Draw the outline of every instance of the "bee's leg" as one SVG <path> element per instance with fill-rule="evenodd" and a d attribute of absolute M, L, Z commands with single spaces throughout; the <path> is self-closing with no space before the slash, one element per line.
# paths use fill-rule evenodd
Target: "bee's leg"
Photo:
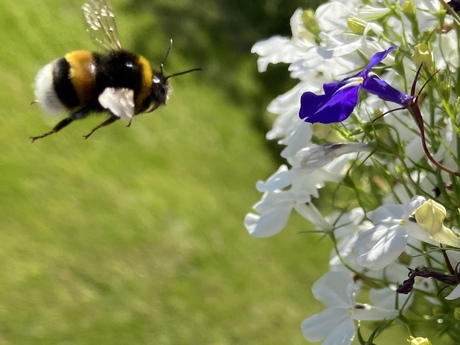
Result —
<path fill-rule="evenodd" d="M 74 119 L 71 117 L 69 117 L 62 120 L 50 131 L 44 134 L 38 136 L 30 137 L 30 139 L 32 140 L 32 144 L 35 140 L 40 139 L 46 137 L 52 134 L 56 133 L 67 126 L 71 123 L 72 123 Z"/>
<path fill-rule="evenodd" d="M 69 117 L 62 120 L 50 131 L 42 135 L 38 136 L 31 137 L 32 142 L 36 141 L 35 140 L 43 138 L 55 133 L 59 132 L 59 131 L 67 126 L 75 120 L 81 119 L 87 116 L 89 112 L 94 108 L 90 105 L 91 106 L 84 107 L 76 111 L 69 116 Z"/>
<path fill-rule="evenodd" d="M 101 128 L 111 124 L 120 118 L 118 117 L 113 115 L 105 121 L 94 128 L 86 135 L 84 135 L 84 138 L 87 139 L 97 130 Z"/>

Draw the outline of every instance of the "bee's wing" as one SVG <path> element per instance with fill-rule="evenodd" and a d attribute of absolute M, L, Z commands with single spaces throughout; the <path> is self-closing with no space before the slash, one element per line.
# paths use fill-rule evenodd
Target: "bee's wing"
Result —
<path fill-rule="evenodd" d="M 134 115 L 134 91 L 130 89 L 126 88 L 107 88 L 99 95 L 98 100 L 102 107 L 109 110 L 113 114 L 118 117 L 126 120 L 130 122 Z"/>
<path fill-rule="evenodd" d="M 107 50 L 120 50 L 122 49 L 118 34 L 115 20 L 115 16 L 110 3 L 110 0 L 89 0 L 82 7 L 85 20 L 87 24 L 87 30 L 90 36 L 93 40 Z"/>

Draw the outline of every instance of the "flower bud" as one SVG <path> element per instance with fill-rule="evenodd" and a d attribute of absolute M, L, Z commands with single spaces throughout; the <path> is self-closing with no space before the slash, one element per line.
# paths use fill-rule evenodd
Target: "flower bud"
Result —
<path fill-rule="evenodd" d="M 444 81 L 440 83 L 438 91 L 443 100 L 449 100 L 452 92 L 452 88 L 448 82 L 446 81 Z"/>
<path fill-rule="evenodd" d="M 403 8 L 403 13 L 410 17 L 415 17 L 415 13 L 416 13 L 414 6 L 411 1 L 406 0 L 404 3 Z"/>
<path fill-rule="evenodd" d="M 312 131 L 316 138 L 326 140 L 324 141 L 333 142 L 343 142 L 347 141 L 345 137 L 339 132 L 335 129 L 332 126 L 320 123 L 314 123 L 311 127 Z"/>
<path fill-rule="evenodd" d="M 423 66 L 425 67 L 430 71 L 432 70 L 433 66 L 433 57 L 431 52 L 429 49 L 427 44 L 423 43 L 419 43 L 414 48 L 414 52 L 412 56 L 412 58 L 416 66 L 420 66 L 423 62 Z"/>
<path fill-rule="evenodd" d="M 315 18 L 315 12 L 311 10 L 304 10 L 302 14 L 302 19 L 304 27 L 309 29 L 308 30 L 315 36 L 317 36 L 321 31 L 321 30 Z"/>
<path fill-rule="evenodd" d="M 459 309 L 458 307 L 454 309 L 454 317 L 456 320 L 460 320 L 460 307 Z"/>
<path fill-rule="evenodd" d="M 437 242 L 455 247 L 460 247 L 460 238 L 454 234 L 452 230 L 444 226 L 443 222 L 446 217 L 446 210 L 444 206 L 430 199 L 419 207 L 415 212 L 415 217 L 418 225 L 430 235 Z"/>
<path fill-rule="evenodd" d="M 351 32 L 355 34 L 361 35 L 363 34 L 366 27 L 366 22 L 361 19 L 358 18 L 353 16 L 349 16 L 347 20 L 347 25 Z"/>
<path fill-rule="evenodd" d="M 409 341 L 410 345 L 431 345 L 431 343 L 428 338 L 420 337 L 416 337 L 416 338 L 411 336 L 409 340 L 408 338 L 408 343 Z"/>

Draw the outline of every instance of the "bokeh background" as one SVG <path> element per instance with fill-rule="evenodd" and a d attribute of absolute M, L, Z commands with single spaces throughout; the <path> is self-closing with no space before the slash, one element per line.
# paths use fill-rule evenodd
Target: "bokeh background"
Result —
<path fill-rule="evenodd" d="M 98 131 L 87 141 L 81 137 L 103 120 L 97 116 L 72 124 L 60 133 L 31 144 L 29 136 L 47 132 L 59 119 L 45 116 L 38 105 L 32 105 L 34 76 L 42 66 L 67 52 L 78 49 L 96 49 L 86 33 L 81 10 L 82 0 L 2 0 L 0 15 L 0 86 L 0 148 L 0 344 L 305 344 L 300 329 L 300 321 L 323 308 L 311 295 L 310 287 L 326 269 L 329 248 L 318 236 L 302 234 L 306 224 L 291 219 L 290 226 L 279 235 L 269 239 L 252 239 L 243 226 L 244 216 L 261 196 L 255 189 L 255 181 L 268 177 L 279 165 L 279 147 L 263 138 L 271 124 L 265 109 L 271 99 L 293 86 L 285 66 L 272 66 L 266 74 L 259 74 L 250 48 L 257 41 L 278 34 L 290 36 L 289 18 L 298 6 L 306 8 L 316 4 L 283 0 L 252 1 L 134 0 L 112 0 L 124 49 L 145 55 L 156 67 L 160 62 L 171 37 L 175 42 L 165 67 L 166 74 L 197 67 L 205 70 L 171 79 L 173 91 L 168 105 L 149 115 L 137 117 L 128 130 L 121 122 Z"/>

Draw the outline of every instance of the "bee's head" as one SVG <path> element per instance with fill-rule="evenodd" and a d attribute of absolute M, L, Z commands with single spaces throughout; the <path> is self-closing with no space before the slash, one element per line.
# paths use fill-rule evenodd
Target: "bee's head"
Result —
<path fill-rule="evenodd" d="M 150 112 L 156 109 L 161 105 L 164 105 L 168 99 L 168 96 L 171 90 L 168 84 L 168 79 L 177 76 L 181 75 L 195 71 L 202 70 L 201 68 L 196 68 L 172 74 L 166 77 L 163 72 L 163 67 L 166 60 L 169 54 L 172 44 L 172 40 L 170 40 L 170 44 L 165 54 L 163 61 L 160 66 L 160 70 L 158 73 L 154 73 L 151 89 L 150 95 L 147 101 L 149 104 L 147 112 Z"/>
<path fill-rule="evenodd" d="M 170 91 L 167 80 L 168 78 L 164 76 L 162 72 L 158 73 L 153 76 L 153 80 L 151 88 L 151 102 L 160 105 L 164 105 L 166 102 L 168 98 L 169 91 Z"/>

